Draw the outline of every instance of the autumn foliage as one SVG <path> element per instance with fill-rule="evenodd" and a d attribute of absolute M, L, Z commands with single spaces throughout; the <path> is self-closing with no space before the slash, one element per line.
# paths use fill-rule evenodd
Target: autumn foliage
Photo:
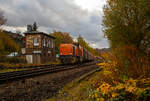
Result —
<path fill-rule="evenodd" d="M 90 97 L 91 101 L 149 101 L 150 95 L 150 62 L 149 64 L 150 56 L 150 21 L 149 23 L 150 15 L 150 4 L 149 0 L 107 0 L 107 4 L 104 7 L 104 17 L 103 21 L 104 31 L 106 38 L 110 41 L 111 51 L 109 52 L 101 54 L 105 62 L 98 64 L 102 69 L 103 67 L 103 74 L 102 72 L 103 77 L 100 82 L 100 83 L 92 83 L 91 88 Z"/>
<path fill-rule="evenodd" d="M 70 35 L 70 34 L 66 32 L 62 32 L 58 31 L 59 32 L 55 31 L 52 33 L 50 34 L 56 38 L 55 45 L 56 43 L 56 50 L 59 50 L 59 47 L 61 43 L 66 43 L 67 44 L 72 43 L 76 43 L 73 41 L 73 37 L 71 36 Z M 77 39 L 77 41 L 82 47 L 86 49 L 94 55 L 97 55 L 98 57 L 99 54 L 95 49 L 90 46 L 88 42 L 87 43 L 83 37 L 79 35 Z"/>
<path fill-rule="evenodd" d="M 6 55 L 12 52 L 20 51 L 18 50 L 20 49 L 19 45 L 16 44 L 15 41 L 3 32 L 1 30 L 0 35 L 0 55 Z"/>
<path fill-rule="evenodd" d="M 59 32 L 55 31 L 52 33 L 50 34 L 56 38 L 55 42 L 56 48 L 56 50 L 59 50 L 59 47 L 61 43 L 73 43 L 73 39 L 70 35 L 70 34 L 66 32 L 62 32 L 58 31 Z"/>

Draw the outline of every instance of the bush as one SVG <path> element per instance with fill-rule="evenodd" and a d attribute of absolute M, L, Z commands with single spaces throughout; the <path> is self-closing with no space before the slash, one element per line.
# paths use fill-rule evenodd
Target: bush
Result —
<path fill-rule="evenodd" d="M 150 97 L 150 88 L 148 88 L 142 92 L 139 96 L 139 101 L 149 101 Z"/>
<path fill-rule="evenodd" d="M 13 64 L 22 63 L 26 63 L 26 62 L 25 58 L 21 57 L 12 57 L 0 56 L 0 63 L 8 63 Z"/>
<path fill-rule="evenodd" d="M 114 49 L 113 52 L 109 53 L 102 54 L 102 55 L 104 59 L 104 63 L 101 64 L 101 66 L 104 66 L 108 71 L 112 73 L 111 76 L 115 78 L 116 80 L 118 79 L 123 81 L 126 80 L 131 77 L 132 78 L 136 79 L 138 78 L 142 79 L 140 78 L 149 78 L 150 76 L 150 66 L 149 59 L 145 56 L 140 53 L 132 46 L 125 46 L 123 47 L 118 49 Z"/>
<path fill-rule="evenodd" d="M 134 46 L 125 46 L 120 48 L 114 49 L 113 54 L 114 55 L 111 60 L 113 60 L 115 56 L 116 63 L 117 61 L 117 66 L 114 68 L 116 68 L 123 74 L 129 77 L 135 78 L 135 79 L 140 77 L 141 78 L 145 78 L 150 77 L 150 73 L 149 75 L 150 69 L 150 65 L 148 57 L 139 52 Z"/>
<path fill-rule="evenodd" d="M 132 93 L 126 92 L 122 92 L 117 96 L 108 100 L 109 101 L 136 101 L 136 99 L 134 99 L 134 95 Z"/>

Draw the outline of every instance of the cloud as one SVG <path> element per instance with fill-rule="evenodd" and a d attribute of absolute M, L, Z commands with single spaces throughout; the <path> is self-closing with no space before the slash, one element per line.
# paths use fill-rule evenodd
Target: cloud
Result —
<path fill-rule="evenodd" d="M 95 43 L 94 47 L 108 47 L 108 41 L 104 39 L 101 25 L 102 21 L 102 15 L 103 15 L 101 11 L 97 9 L 92 10 L 94 11 L 90 11 L 87 9 L 82 9 L 82 7 L 76 4 L 74 0 L 0 0 L 0 7 L 4 12 L 5 16 L 7 19 L 7 26 L 9 26 L 9 28 L 20 28 L 25 29 L 24 28 L 27 24 L 31 24 L 35 21 L 37 22 L 40 27 L 40 30 L 47 32 L 51 32 L 53 29 L 68 32 L 74 37 L 77 37 L 79 34 L 85 38 L 90 44 Z M 102 1 L 102 3 L 100 8 L 102 9 L 102 5 L 104 2 L 104 0 L 100 0 Z"/>

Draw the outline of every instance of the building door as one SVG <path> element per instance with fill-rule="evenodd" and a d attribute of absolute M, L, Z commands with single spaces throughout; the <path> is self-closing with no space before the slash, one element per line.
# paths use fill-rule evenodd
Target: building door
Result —
<path fill-rule="evenodd" d="M 31 55 L 26 55 L 26 59 L 28 64 L 32 64 L 33 62 L 33 56 Z"/>
<path fill-rule="evenodd" d="M 35 54 L 33 58 L 33 59 L 34 62 L 32 63 L 37 64 L 41 64 L 41 59 L 40 54 Z"/>

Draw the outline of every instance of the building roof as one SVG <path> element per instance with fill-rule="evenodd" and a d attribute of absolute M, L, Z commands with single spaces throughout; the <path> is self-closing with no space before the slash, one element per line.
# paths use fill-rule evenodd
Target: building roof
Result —
<path fill-rule="evenodd" d="M 51 35 L 49 35 L 43 32 L 33 31 L 31 32 L 26 32 L 23 34 L 39 34 L 44 35 L 51 38 L 56 39 L 56 38 Z"/>

